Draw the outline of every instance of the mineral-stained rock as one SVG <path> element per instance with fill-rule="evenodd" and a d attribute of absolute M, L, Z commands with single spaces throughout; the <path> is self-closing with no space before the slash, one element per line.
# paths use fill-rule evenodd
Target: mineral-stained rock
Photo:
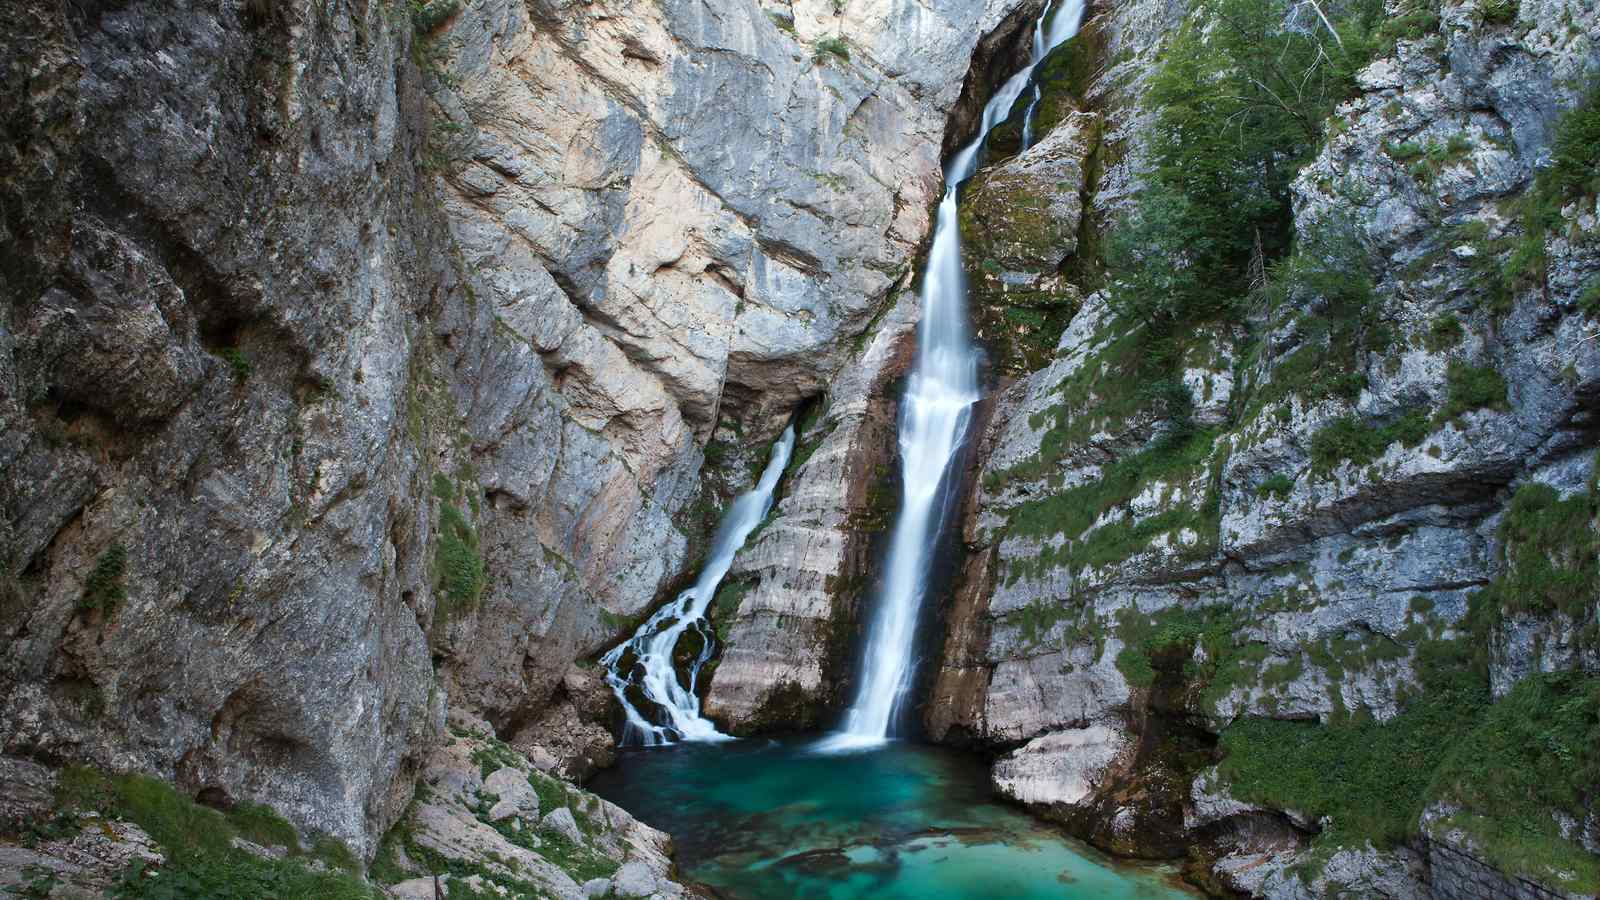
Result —
<path fill-rule="evenodd" d="M 914 294 L 903 293 L 859 356 L 835 384 L 820 418 L 801 433 L 773 520 L 753 536 L 738 556 L 712 613 L 726 639 L 705 700 L 706 713 L 738 730 L 787 729 L 818 724 L 823 705 L 841 696 L 854 642 L 857 605 L 868 587 L 875 536 L 887 528 L 898 492 L 892 487 L 894 404 L 887 385 L 907 368 L 916 312 Z"/>
<path fill-rule="evenodd" d="M 0 47 L 0 255 L 6 273 L 0 331 L 0 751 L 160 774 L 184 791 L 270 803 L 301 828 L 341 837 L 364 856 L 404 810 L 450 706 L 473 710 L 501 731 L 561 730 L 565 745 L 544 750 L 572 775 L 607 761 L 603 719 L 567 686 L 573 661 L 594 655 L 681 574 L 695 546 L 674 519 L 701 493 L 706 441 L 722 427 L 768 441 L 802 402 L 831 388 L 874 318 L 892 303 L 927 228 L 945 123 L 975 43 L 1018 5 L 1014 0 L 943 0 L 910 13 L 885 1 L 801 4 L 784 30 L 753 0 L 611 6 L 507 2 L 459 4 L 437 19 L 414 4 L 139 2 L 86 11 L 37 0 L 10 0 Z M 819 40 L 848 33 L 852 58 L 814 53 Z M 860 441 L 887 448 L 887 432 Z"/>
<path fill-rule="evenodd" d="M 1092 113 L 1073 113 L 1031 148 L 978 174 L 962 193 L 960 217 L 976 336 L 993 351 L 992 370 L 1003 375 L 1023 374 L 1047 363 L 1063 326 L 1081 299 L 1078 290 L 1061 271 L 1064 262 L 1076 252 L 1090 157 L 1099 143 L 1099 117 Z"/>

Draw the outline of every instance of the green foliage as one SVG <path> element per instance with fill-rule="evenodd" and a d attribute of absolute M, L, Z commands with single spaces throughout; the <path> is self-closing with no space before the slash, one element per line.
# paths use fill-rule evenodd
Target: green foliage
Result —
<path fill-rule="evenodd" d="M 1138 647 L 1125 647 L 1118 655 L 1115 661 L 1115 665 L 1132 687 L 1149 688 L 1155 683 L 1156 673 L 1148 654 Z"/>
<path fill-rule="evenodd" d="M 1427 691 L 1395 717 L 1380 724 L 1367 717 L 1341 717 L 1341 724 L 1250 718 L 1232 724 L 1221 733 L 1219 773 L 1238 799 L 1333 819 L 1318 840 L 1328 846 L 1358 846 L 1369 840 L 1380 848 L 1392 847 L 1415 833 L 1443 749 L 1460 739 L 1489 699 L 1486 672 L 1470 665 L 1464 642 L 1426 641 L 1418 647 L 1418 672 Z"/>
<path fill-rule="evenodd" d="M 433 497 L 448 502 L 455 501 L 455 490 L 454 486 L 448 477 L 442 473 L 436 471 L 431 478 L 432 485 L 431 490 Z"/>
<path fill-rule="evenodd" d="M 1594 197 L 1600 190 L 1600 109 L 1600 81 L 1593 83 L 1576 106 L 1566 112 L 1557 125 L 1550 166 L 1537 175 L 1533 187 L 1513 205 L 1522 225 L 1521 237 L 1503 237 L 1493 241 L 1486 240 L 1483 226 L 1463 226 L 1455 236 L 1471 239 L 1478 254 L 1471 265 L 1483 283 L 1491 311 L 1499 314 L 1507 313 L 1516 290 L 1543 287 L 1547 275 L 1547 236 L 1562 225 L 1561 209 L 1569 203 Z M 1588 299 L 1590 288 L 1579 299 L 1580 308 L 1591 314 L 1600 297 Z"/>
<path fill-rule="evenodd" d="M 1375 427 L 1367 424 L 1358 416 L 1350 415 L 1333 420 L 1316 431 L 1312 436 L 1309 449 L 1314 473 L 1327 473 L 1346 461 L 1360 467 L 1378 458 L 1391 443 L 1400 442 L 1409 447 L 1420 443 L 1430 429 L 1429 419 L 1419 411 L 1410 411 L 1387 425 Z"/>
<path fill-rule="evenodd" d="M 1581 822 L 1586 817 L 1596 784 L 1600 786 L 1600 678 L 1564 673 L 1532 675 L 1516 685 L 1508 695 L 1491 706 L 1462 740 L 1455 741 L 1433 780 L 1432 793 L 1464 807 L 1449 820 L 1472 835 L 1498 869 L 1534 877 L 1578 895 L 1600 894 L 1600 859 L 1562 836 L 1552 813 L 1558 810 Z"/>
<path fill-rule="evenodd" d="M 78 809 L 130 820 L 151 835 L 168 859 L 159 866 L 134 865 L 113 889 L 110 896 L 132 900 L 176 900 L 199 897 L 233 900 L 324 898 L 331 900 L 373 900 L 380 895 L 357 877 L 342 871 L 318 872 L 308 868 L 292 827 L 268 808 L 246 803 L 226 814 L 197 804 L 179 794 L 167 783 L 141 775 L 108 776 L 82 766 L 64 769 L 57 790 L 57 802 L 63 809 Z M 282 860 L 258 857 L 232 846 L 234 837 L 286 847 L 290 855 Z M 346 848 L 342 855 L 353 860 Z"/>
<path fill-rule="evenodd" d="M 1519 0 L 1479 0 L 1476 10 L 1476 17 L 1481 24 L 1488 25 L 1509 25 L 1515 21 L 1520 10 Z"/>
<path fill-rule="evenodd" d="M 526 760 L 507 744 L 492 735 L 470 732 L 472 733 L 456 733 L 457 737 L 470 736 L 480 743 L 470 751 L 470 759 L 479 765 L 481 777 L 486 778 L 494 772 L 507 767 L 521 769 L 526 767 Z"/>
<path fill-rule="evenodd" d="M 1576 106 L 1564 114 L 1557 127 L 1550 167 L 1539 178 L 1537 190 L 1550 196 L 1556 202 L 1566 202 L 1592 196 L 1600 192 L 1600 81 L 1592 84 Z"/>
<path fill-rule="evenodd" d="M 744 597 L 754 586 L 754 582 L 746 579 L 735 578 L 726 580 L 718 587 L 709 610 L 709 618 L 718 642 L 727 645 L 732 622 Z"/>
<path fill-rule="evenodd" d="M 536 772 L 529 772 L 529 781 L 538 797 L 541 814 L 545 814 L 558 808 L 571 806 L 573 798 L 566 785 L 558 779 Z"/>
<path fill-rule="evenodd" d="M 443 595 L 438 608 L 450 615 L 473 608 L 486 584 L 486 576 L 483 563 L 479 553 L 479 540 L 476 532 L 457 507 L 441 502 L 439 526 L 436 536 L 435 561 L 437 586 Z"/>
<path fill-rule="evenodd" d="M 1600 277 L 1595 277 L 1590 280 L 1584 288 L 1578 299 L 1578 307 L 1586 316 L 1592 319 L 1600 319 Z"/>
<path fill-rule="evenodd" d="M 1217 488 L 1214 477 L 1208 484 L 1205 496 L 1199 504 L 1182 502 L 1162 514 L 1136 520 L 1129 516 L 1089 530 L 1107 513 L 1129 502 L 1148 484 L 1157 479 L 1180 485 L 1189 483 L 1202 471 L 1214 474 L 1220 470 L 1215 429 L 1187 434 L 1181 433 L 1157 440 L 1149 449 L 1120 459 L 1106 468 L 1099 479 L 1022 504 L 1012 511 L 1009 533 L 1021 536 L 1065 536 L 1057 550 L 1046 549 L 1034 564 L 1042 568 L 1100 566 L 1120 561 L 1146 547 L 1155 537 L 1191 529 L 1204 538 L 1196 553 L 1206 553 L 1214 543 L 1219 513 Z M 1015 579 L 1024 573 L 1024 565 L 1013 566 L 1009 577 Z"/>
<path fill-rule="evenodd" d="M 236 381 L 242 383 L 247 380 L 253 371 L 253 363 L 238 347 L 227 347 L 217 352 L 218 356 L 228 363 L 233 372 Z"/>
<path fill-rule="evenodd" d="M 1309 402 L 1335 396 L 1354 403 L 1368 383 L 1360 365 L 1362 353 L 1386 350 L 1395 338 L 1380 316 L 1371 277 L 1371 253 L 1364 245 L 1353 219 L 1340 218 L 1317 223 L 1297 238 L 1294 252 L 1272 266 L 1263 295 L 1272 319 L 1278 310 L 1306 306 L 1311 310 L 1299 316 L 1296 326 L 1301 335 L 1301 347 L 1277 360 L 1270 370 L 1271 381 L 1248 386 L 1250 400 L 1240 420 L 1249 421 L 1267 407 L 1297 395 Z"/>
<path fill-rule="evenodd" d="M 792 36 L 797 36 L 797 32 L 795 24 L 792 18 L 784 15 L 774 10 L 768 10 L 767 15 L 776 27 Z"/>
<path fill-rule="evenodd" d="M 1153 168 L 1135 215 L 1108 243 L 1108 261 L 1124 275 L 1112 289 L 1111 303 L 1127 320 L 1146 322 L 1159 333 L 1233 312 L 1251 291 L 1252 266 L 1287 253 L 1292 219 L 1288 183 L 1321 141 L 1322 124 L 1338 102 L 1355 92 L 1354 73 L 1366 63 L 1372 42 L 1366 37 L 1381 18 L 1381 4 L 1368 0 L 1354 4 L 1340 23 L 1336 40 L 1318 20 L 1302 28 L 1284 28 L 1282 6 L 1269 0 L 1220 0 L 1176 35 L 1161 66 L 1150 81 L 1148 100 L 1158 111 L 1151 141 Z"/>
<path fill-rule="evenodd" d="M 1600 513 L 1600 498 L 1594 488 L 1563 499 L 1548 485 L 1528 482 L 1514 494 L 1499 528 L 1504 569 L 1477 599 L 1484 615 L 1497 616 L 1498 612 L 1526 612 L 1557 611 L 1574 616 L 1593 615 L 1592 604 L 1600 592 L 1600 531 L 1595 530 Z"/>
<path fill-rule="evenodd" d="M 1437 32 L 1440 24 L 1440 19 L 1437 0 L 1404 0 L 1397 4 L 1394 16 L 1385 16 L 1375 31 L 1369 44 L 1371 57 L 1376 58 L 1390 55 L 1398 41 L 1415 41 Z"/>
<path fill-rule="evenodd" d="M 1501 375 L 1491 367 L 1477 367 L 1458 360 L 1451 360 L 1447 372 L 1448 395 L 1446 403 L 1437 416 L 1439 422 L 1450 420 L 1468 411 L 1481 408 L 1507 409 L 1507 386 Z"/>
<path fill-rule="evenodd" d="M 826 61 L 830 55 L 844 61 L 850 61 L 850 51 L 848 43 L 841 37 L 829 37 L 818 41 L 814 54 L 814 60 L 819 63 Z"/>
<path fill-rule="evenodd" d="M 284 847 L 296 852 L 300 848 L 299 837 L 293 826 L 272 808 L 263 804 L 246 801 L 237 804 L 226 813 L 229 822 L 242 838 L 265 847 Z"/>
<path fill-rule="evenodd" d="M 1424 340 L 1426 348 L 1433 352 L 1440 352 L 1458 344 L 1464 336 L 1464 330 L 1459 319 L 1454 314 L 1446 313 L 1434 319 Z"/>
<path fill-rule="evenodd" d="M 419 35 L 427 35 L 437 30 L 458 12 L 461 7 L 461 0 L 408 0 L 409 13 L 415 32 Z"/>
<path fill-rule="evenodd" d="M 1262 481 L 1258 488 L 1259 496 L 1265 497 L 1269 496 L 1280 499 L 1287 497 L 1292 491 L 1294 484 L 1294 480 L 1282 473 L 1275 473 Z"/>
<path fill-rule="evenodd" d="M 99 611 L 109 614 L 126 599 L 127 550 L 122 544 L 118 543 L 111 546 L 100 555 L 85 581 L 84 588 L 77 605 L 81 611 Z"/>

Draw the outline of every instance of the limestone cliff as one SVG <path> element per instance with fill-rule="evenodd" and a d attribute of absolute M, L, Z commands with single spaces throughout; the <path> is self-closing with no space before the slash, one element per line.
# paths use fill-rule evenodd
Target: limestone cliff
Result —
<path fill-rule="evenodd" d="M 965 556 L 926 721 L 934 736 L 996 749 L 996 788 L 1112 851 L 1154 857 L 1191 856 L 1191 875 L 1214 889 L 1264 896 L 1577 896 L 1591 889 L 1600 825 L 1593 771 L 1573 777 L 1573 796 L 1496 793 L 1480 783 L 1516 741 L 1491 735 L 1546 733 L 1555 746 L 1575 746 L 1600 666 L 1594 522 L 1600 348 L 1594 340 L 1600 245 L 1592 167 L 1577 189 L 1552 202 L 1550 167 L 1593 108 L 1600 21 L 1587 3 L 1387 4 L 1391 44 L 1355 75 L 1352 93 L 1321 126 L 1315 153 L 1292 180 L 1292 233 L 1349 235 L 1359 257 L 1307 237 L 1288 262 L 1259 267 L 1257 300 L 1234 318 L 1202 320 L 1176 336 L 1170 376 L 1148 363 L 1150 324 L 1120 314 L 1116 298 L 1129 261 L 1105 252 L 1103 240 L 1135 214 L 1152 164 L 1150 80 L 1181 30 L 1202 34 L 1215 5 L 1130 2 L 1099 7 L 1076 49 L 1095 58 L 1055 81 L 1066 115 L 1034 148 L 990 164 L 963 197 L 963 222 L 977 236 L 966 265 L 1001 375 L 964 519 Z M 1395 833 L 1360 823 L 1292 782 L 1304 765 L 1307 779 L 1356 796 L 1385 776 L 1333 767 L 1361 756 L 1331 749 L 1347 739 L 1395 754 L 1374 763 L 1421 772 L 1368 801 L 1413 809 Z M 1576 733 L 1529 708 L 1546 703 L 1573 711 Z M 1406 745 L 1447 739 L 1475 748 Z"/>
<path fill-rule="evenodd" d="M 0 56 L 0 252 L 6 272 L 0 332 L 0 746 L 8 757 L 155 774 L 214 804 L 268 803 L 305 832 L 333 836 L 367 857 L 408 806 L 413 784 L 443 737 L 446 709 L 482 716 L 499 736 L 578 775 L 608 752 L 604 721 L 573 664 L 607 647 L 689 567 L 722 496 L 743 485 L 742 464 L 870 344 L 880 356 L 888 338 L 869 327 L 892 306 L 928 224 L 945 127 L 978 38 L 1005 20 L 1016 3 L 762 3 L 260 2 L 80 4 L 8 0 Z M 840 423 L 868 389 L 862 385 L 829 409 L 825 423 Z M 865 432 L 854 446 L 888 446 L 887 434 Z"/>

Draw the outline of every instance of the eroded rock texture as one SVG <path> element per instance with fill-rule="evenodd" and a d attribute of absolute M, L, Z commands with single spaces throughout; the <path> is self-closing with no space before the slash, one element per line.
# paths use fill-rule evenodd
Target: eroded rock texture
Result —
<path fill-rule="evenodd" d="M 897 301 L 939 185 L 939 149 L 975 43 L 1010 15 L 1015 2 L 806 3 L 769 9 L 755 2 L 632 4 L 203 2 L 101 6 L 18 1 L 4 4 L 0 249 L 6 271 L 0 353 L 0 749 L 13 756 L 159 774 L 189 793 L 269 802 L 305 830 L 330 834 L 365 852 L 402 812 L 450 707 L 483 716 L 495 731 L 572 776 L 605 759 L 604 707 L 572 664 L 608 646 L 688 568 L 720 501 L 744 485 L 743 467 L 806 402 L 831 391 L 835 448 L 813 455 L 867 486 L 858 455 L 890 445 L 881 391 L 912 313 Z M 809 556 L 773 548 L 765 565 L 822 596 L 853 550 L 840 523 L 848 504 L 817 501 L 828 533 Z M 711 443 L 738 449 L 706 462 Z M 848 362 L 875 359 L 840 382 Z"/>
<path fill-rule="evenodd" d="M 1523 225 L 1514 202 L 1532 189 L 1562 115 L 1580 102 L 1597 67 L 1600 20 L 1582 3 L 1523 4 L 1496 18 L 1469 4 L 1442 6 L 1438 25 L 1361 71 L 1357 96 L 1335 112 L 1324 144 L 1293 184 L 1296 233 L 1349 222 L 1376 263 L 1372 312 L 1388 343 L 1328 349 L 1329 300 L 1313 291 L 1291 292 L 1250 354 L 1243 327 L 1208 325 L 1182 337 L 1175 386 L 1139 384 L 1138 330 L 1116 316 L 1103 289 L 1070 298 L 1065 324 L 1022 315 L 1042 274 L 1077 292 L 1073 253 L 1088 253 L 1137 199 L 1152 111 L 1142 97 L 1154 54 L 1192 11 L 1157 2 L 1099 7 L 1080 40 L 1100 55 L 1087 80 L 1063 79 L 1071 112 L 1030 151 L 990 162 L 962 202 L 967 233 L 977 317 L 1014 325 L 985 335 L 1023 377 L 1001 380 L 963 520 L 965 551 L 925 723 L 937 738 L 996 749 L 996 788 L 1112 851 L 1171 857 L 1204 846 L 1195 873 L 1213 888 L 1266 896 L 1566 896 L 1558 870 L 1507 872 L 1507 855 L 1473 837 L 1471 809 L 1431 810 L 1402 846 L 1306 850 L 1329 823 L 1233 799 L 1214 771 L 1217 736 L 1243 720 L 1389 722 L 1424 692 L 1436 648 L 1482 635 L 1493 697 L 1502 697 L 1530 673 L 1597 673 L 1596 596 L 1567 605 L 1503 594 L 1537 516 L 1586 507 L 1593 488 L 1600 358 L 1590 297 L 1600 276 L 1600 232 L 1592 189 L 1563 207 L 1537 244 L 1543 266 L 1534 277 L 1502 278 Z M 1587 814 L 1540 812 L 1580 856 L 1599 821 L 1588 787 Z M 1084 161 L 1044 176 L 1038 158 L 1065 140 L 1085 148 Z M 1178 445 L 1164 390 L 1182 391 L 1187 431 Z M 1469 600 L 1485 588 L 1495 611 L 1468 623 Z M 1340 441 L 1367 432 L 1380 435 L 1370 457 Z M 1330 352 L 1348 354 L 1346 381 L 1334 384 Z M 1038 364 L 1027 365 L 1029 342 L 1055 342 Z M 1572 527 L 1582 548 L 1593 517 L 1581 514 Z M 1099 144 L 1084 140 L 1087 117 L 1101 122 Z M 1060 233 L 1082 210 L 1087 230 Z"/>

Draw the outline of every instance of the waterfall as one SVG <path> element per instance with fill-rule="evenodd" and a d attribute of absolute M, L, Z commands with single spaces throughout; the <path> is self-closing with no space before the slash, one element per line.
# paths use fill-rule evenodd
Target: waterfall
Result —
<path fill-rule="evenodd" d="M 715 641 L 704 614 L 743 543 L 769 512 L 775 487 L 788 462 L 796 439 L 792 423 L 772 448 L 770 458 L 756 486 L 738 497 L 719 523 L 708 557 L 695 583 L 640 626 L 629 640 L 617 646 L 600 658 L 608 681 L 625 713 L 626 723 L 621 743 L 651 746 L 683 740 L 700 741 L 728 739 L 701 715 L 696 682 L 702 667 L 711 657 Z M 688 667 L 688 685 L 680 684 L 672 657 L 681 635 L 692 629 L 701 638 L 701 651 Z M 665 721 L 653 722 L 629 697 L 630 688 L 641 694 Z"/>
<path fill-rule="evenodd" d="M 979 399 L 977 380 L 978 353 L 968 334 L 958 215 L 958 187 L 975 172 L 980 151 L 990 130 L 1006 117 L 1048 52 L 1077 32 L 1085 0 L 1068 0 L 1046 33 L 1044 26 L 1051 10 L 1048 4 L 1037 21 L 1029 65 L 1004 82 L 984 108 L 978 135 L 946 163 L 944 195 L 939 206 L 921 294 L 922 316 L 918 329 L 918 350 L 900 412 L 899 443 L 903 475 L 901 505 L 889 545 L 882 588 L 869 629 L 860 681 L 842 730 L 819 744 L 821 751 L 842 750 L 879 745 L 889 737 L 896 713 L 911 691 L 914 674 L 915 625 L 931 569 L 932 555 L 952 495 L 950 466 L 963 442 L 973 404 Z"/>
<path fill-rule="evenodd" d="M 1034 26 L 1029 66 L 1026 70 L 1030 79 L 1034 71 L 1051 50 L 1076 34 L 1080 26 L 1086 0 L 1068 0 L 1050 22 L 1050 30 L 1046 32 L 1045 25 L 1051 14 L 1053 2 L 1047 4 Z M 1031 88 L 1032 95 L 1023 117 L 1022 150 L 1031 147 L 1034 141 L 1033 124 L 1038 103 L 1042 98 L 1042 88 L 1035 81 Z"/>

